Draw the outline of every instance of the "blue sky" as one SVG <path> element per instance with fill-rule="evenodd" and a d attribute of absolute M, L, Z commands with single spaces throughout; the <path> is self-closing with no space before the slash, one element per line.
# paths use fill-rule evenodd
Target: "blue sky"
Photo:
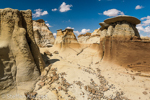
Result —
<path fill-rule="evenodd" d="M 73 28 L 74 28 L 74 32 L 76 35 L 86 33 L 87 31 L 92 32 L 96 29 L 100 27 L 98 22 L 103 22 L 105 19 L 119 15 L 124 14 L 124 15 L 128 15 L 136 17 L 141 20 L 141 24 L 137 25 L 137 27 L 139 30 L 141 35 L 146 36 L 150 36 L 150 0 L 0 0 L 0 9 L 7 8 L 7 7 L 15 9 L 24 10 L 31 9 L 33 13 L 33 20 L 41 19 L 45 20 L 50 30 L 54 33 L 58 32 L 55 30 L 60 29 L 65 29 L 66 27 Z"/>

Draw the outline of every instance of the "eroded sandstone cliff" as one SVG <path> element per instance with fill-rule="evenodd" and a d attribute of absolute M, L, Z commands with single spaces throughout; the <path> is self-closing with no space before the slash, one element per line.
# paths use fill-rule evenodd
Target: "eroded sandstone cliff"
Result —
<path fill-rule="evenodd" d="M 6 8 L 0 10 L 0 95 L 7 93 L 7 94 L 12 91 L 17 91 L 21 93 L 23 93 L 27 91 L 31 91 L 36 79 L 38 78 L 40 74 L 43 70 L 45 66 L 38 48 L 34 39 L 33 27 L 32 18 L 32 14 L 31 10 L 21 11 L 20 11 L 16 9 Z M 15 92 L 11 92 L 14 93 L 15 95 Z"/>

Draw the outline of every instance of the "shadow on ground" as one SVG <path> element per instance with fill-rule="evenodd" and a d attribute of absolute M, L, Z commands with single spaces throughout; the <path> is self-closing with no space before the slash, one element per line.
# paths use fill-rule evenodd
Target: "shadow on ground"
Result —
<path fill-rule="evenodd" d="M 50 63 L 52 64 L 58 61 L 61 61 L 58 59 L 50 59 Z"/>

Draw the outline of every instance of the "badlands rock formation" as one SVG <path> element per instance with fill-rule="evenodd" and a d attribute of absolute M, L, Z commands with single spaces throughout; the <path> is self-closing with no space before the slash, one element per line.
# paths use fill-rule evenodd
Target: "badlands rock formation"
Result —
<path fill-rule="evenodd" d="M 78 42 L 81 44 L 87 44 L 100 43 L 100 39 L 101 31 L 100 29 L 95 29 L 93 32 L 93 33 L 80 34 L 78 37 Z"/>
<path fill-rule="evenodd" d="M 129 43 L 128 47 L 129 46 L 130 46 L 132 41 L 136 40 L 140 40 L 140 36 L 135 26 L 141 22 L 137 19 L 137 18 L 129 16 L 118 16 L 118 17 L 106 19 L 104 22 L 105 23 L 100 23 L 100 25 L 105 24 L 109 25 L 108 26 L 102 29 L 100 42 L 101 50 L 100 50 L 102 58 L 105 57 L 107 59 L 113 59 L 113 60 L 116 58 L 111 58 L 109 57 L 115 55 L 113 56 L 119 57 L 117 56 L 119 55 L 115 54 L 112 53 L 117 53 L 120 51 L 115 51 L 117 50 L 120 50 L 116 48 L 121 48 L 115 45 L 119 45 L 123 42 L 124 43 Z M 134 43 L 138 45 L 140 43 L 134 42 L 133 43 L 134 45 Z M 106 57 L 104 56 L 105 52 L 107 56 Z M 131 19 L 135 21 L 133 21 L 129 20 Z M 113 50 L 115 49 L 115 50 L 114 52 Z M 107 54 L 108 53 L 110 54 Z"/>
<path fill-rule="evenodd" d="M 38 19 L 40 20 L 33 21 L 33 25 L 34 35 L 36 42 L 38 45 L 38 46 L 43 47 L 48 47 L 53 45 L 55 41 L 55 39 L 52 32 L 50 31 L 47 25 L 46 25 L 44 20 L 42 19 Z"/>
<path fill-rule="evenodd" d="M 87 44 L 100 43 L 100 39 L 101 31 L 100 29 L 95 29 L 93 33 L 91 34 L 90 38 L 87 39 Z"/>
<path fill-rule="evenodd" d="M 73 29 L 66 29 L 62 31 L 62 29 L 58 30 L 57 29 L 57 34 L 55 42 L 54 46 L 55 44 L 55 47 L 63 48 L 70 47 L 70 49 L 72 45 L 78 45 L 78 41 L 77 41 L 76 37 L 73 32 Z"/>
<path fill-rule="evenodd" d="M 91 35 L 92 34 L 88 32 L 85 34 L 80 34 L 78 37 L 78 42 L 81 43 L 86 43 L 87 41 L 87 39 L 89 39 Z"/>
<path fill-rule="evenodd" d="M 5 95 L 11 94 L 9 95 L 18 93 L 23 95 L 25 93 L 23 92 L 32 91 L 33 87 L 35 83 L 35 81 L 43 70 L 45 66 L 38 48 L 34 39 L 33 27 L 32 18 L 32 14 L 31 10 L 21 11 L 20 11 L 16 9 L 6 8 L 4 9 L 0 9 L 0 99 L 2 100 L 2 95 L 7 94 Z"/>
<path fill-rule="evenodd" d="M 118 19 L 114 18 L 109 19 L 105 20 L 104 23 L 100 23 L 101 27 L 100 44 L 93 44 L 83 49 L 77 56 L 75 51 L 71 53 L 71 49 L 66 52 L 60 52 L 59 54 L 55 54 L 50 58 L 54 63 L 45 69 L 46 73 L 47 72 L 43 78 L 37 83 L 34 92 L 37 92 L 38 95 L 47 95 L 47 99 L 55 99 L 66 100 L 70 99 L 77 100 L 132 100 L 149 100 L 150 89 L 149 86 L 150 78 L 149 80 L 150 74 L 149 75 L 150 67 L 149 69 L 150 64 L 149 62 L 150 56 L 149 52 L 150 48 L 150 41 L 142 41 L 136 28 L 135 29 L 136 24 L 141 23 L 138 19 L 128 16 L 119 16 Z M 56 48 L 50 48 L 48 52 L 54 52 Z M 127 19 L 130 18 L 135 21 Z M 41 50 L 47 50 L 46 48 Z M 112 23 L 106 21 L 108 20 Z M 83 45 L 79 47 L 82 48 Z"/>
<path fill-rule="evenodd" d="M 56 40 L 53 47 L 49 48 L 40 48 L 40 52 L 44 55 L 44 60 L 47 65 L 43 67 L 42 59 L 40 55 L 33 36 L 41 37 L 37 30 L 33 35 L 33 28 L 31 14 L 30 10 L 25 11 L 21 11 L 9 9 L 0 10 L 0 15 L 1 19 L 0 30 L 0 71 L 0 100 L 7 100 L 14 98 L 14 100 L 58 100 L 149 100 L 150 90 L 149 84 L 150 82 L 150 61 L 149 63 L 150 57 L 149 51 L 150 49 L 150 41 L 145 41 L 141 40 L 138 32 L 135 26 L 140 22 L 138 19 L 130 16 L 119 16 L 111 19 L 107 19 L 102 23 L 100 23 L 101 27 L 99 31 L 95 30 L 94 34 L 100 33 L 100 43 L 87 45 L 82 43 L 78 43 L 72 29 L 57 30 L 57 35 Z M 48 58 L 51 63 L 46 63 Z M 39 78 L 40 72 L 42 72 L 41 76 Z M 25 98 L 21 96 L 26 96 Z M 38 78 L 36 83 L 37 76 Z"/>

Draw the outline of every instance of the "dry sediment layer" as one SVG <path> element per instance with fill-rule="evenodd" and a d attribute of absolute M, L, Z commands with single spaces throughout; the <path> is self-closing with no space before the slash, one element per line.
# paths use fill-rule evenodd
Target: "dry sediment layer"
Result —
<path fill-rule="evenodd" d="M 135 26 L 135 24 L 139 23 L 139 20 L 135 19 L 134 20 L 135 20 L 134 24 L 133 21 L 129 20 L 126 15 L 123 20 L 122 17 L 120 18 L 119 21 L 115 18 L 116 23 L 115 21 L 114 23 L 114 18 L 106 20 L 104 21 L 109 25 L 107 29 L 102 30 L 101 38 L 100 43 L 100 56 L 103 61 L 110 62 L 116 64 L 120 65 L 118 66 L 123 66 L 130 69 L 141 72 L 145 72 L 150 71 L 150 66 L 149 68 L 150 63 L 147 61 L 150 59 L 149 55 L 150 56 L 148 52 L 149 52 L 150 48 L 149 49 L 150 41 L 144 41 L 140 39 L 140 36 Z M 135 18 L 133 17 L 132 17 L 132 19 Z M 111 21 L 112 19 L 113 21 Z"/>

